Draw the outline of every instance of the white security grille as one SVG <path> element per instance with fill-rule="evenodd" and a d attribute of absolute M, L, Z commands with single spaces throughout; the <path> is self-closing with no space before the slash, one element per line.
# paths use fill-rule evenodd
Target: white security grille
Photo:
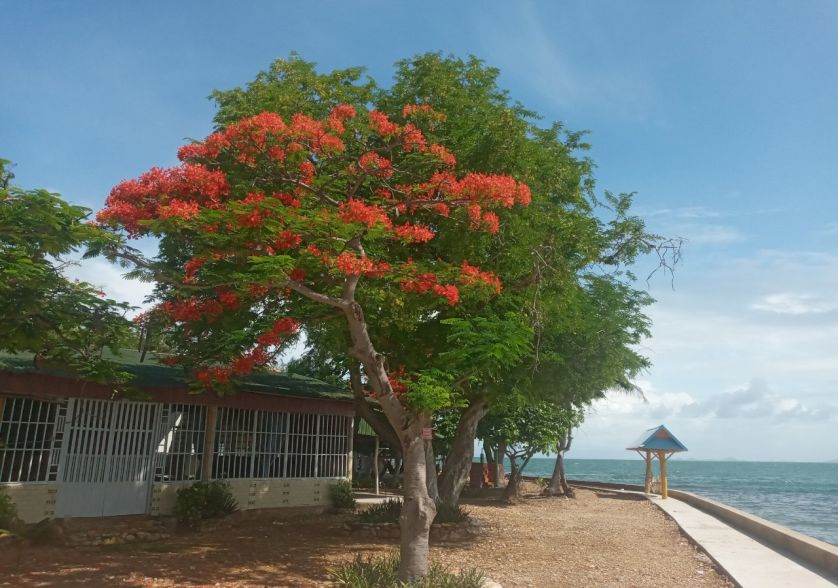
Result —
<path fill-rule="evenodd" d="M 73 413 L 62 478 L 63 482 L 89 483 L 106 482 L 138 482 L 148 479 L 149 455 L 152 443 L 156 405 L 151 403 L 106 401 L 86 399 L 76 399 Z"/>
<path fill-rule="evenodd" d="M 293 414 L 269 411 L 256 411 L 241 409 L 219 408 L 216 430 L 213 475 L 217 478 L 294 478 L 343 477 L 347 475 L 348 438 L 350 422 L 348 417 L 333 415 Z"/>
<path fill-rule="evenodd" d="M 316 468 L 316 458 L 318 447 L 318 435 L 319 415 L 303 414 L 290 414 L 290 419 L 288 449 L 288 465 L 285 477 L 294 478 L 300 478 L 319 477 Z"/>
<path fill-rule="evenodd" d="M 17 482 L 39 482 L 54 481 L 57 475 L 58 455 L 63 435 L 63 420 L 66 413 L 66 401 L 45 401 L 27 398 L 7 397 L 0 397 L 0 483 Z"/>
<path fill-rule="evenodd" d="M 265 412 L 259 411 L 255 441 L 254 478 L 277 478 L 282 477 L 285 464 L 285 450 L 288 414 L 276 412 Z"/>
<path fill-rule="evenodd" d="M 196 480 L 201 478 L 201 463 L 204 445 L 207 411 L 206 406 L 179 404 L 168 404 L 163 406 L 161 418 L 161 432 L 159 436 L 155 474 L 155 481 L 175 481 Z"/>
<path fill-rule="evenodd" d="M 341 477 L 346 475 L 348 444 L 348 419 L 337 415 L 320 415 L 320 422 L 318 452 L 318 477 Z"/>

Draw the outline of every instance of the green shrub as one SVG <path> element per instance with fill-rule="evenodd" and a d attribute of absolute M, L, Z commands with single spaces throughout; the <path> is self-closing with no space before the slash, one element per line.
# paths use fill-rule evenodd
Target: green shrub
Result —
<path fill-rule="evenodd" d="M 462 571 L 458 573 L 452 573 L 444 567 L 434 562 L 430 563 L 427 577 L 423 581 L 416 583 L 403 583 L 398 580 L 398 570 L 400 559 L 398 553 L 378 558 L 363 558 L 359 556 L 351 563 L 329 571 L 331 578 L 340 586 L 347 588 L 480 588 L 483 579 L 481 574 L 472 569 Z"/>
<path fill-rule="evenodd" d="M 18 516 L 16 506 L 10 496 L 0 487 L 0 530 L 15 531 L 21 526 L 21 522 Z"/>
<path fill-rule="evenodd" d="M 393 499 L 389 499 L 383 503 L 374 505 L 359 514 L 359 519 L 361 523 L 398 523 L 401 512 L 402 503 L 398 500 Z M 433 521 L 434 524 L 441 523 L 460 523 L 470 520 L 470 513 L 458 504 L 437 503 L 437 513 Z"/>
<path fill-rule="evenodd" d="M 349 481 L 345 480 L 341 480 L 329 487 L 329 495 L 333 505 L 336 508 L 341 508 L 354 509 L 356 505 L 356 501 L 353 494 L 352 487 Z"/>
<path fill-rule="evenodd" d="M 437 513 L 433 523 L 458 523 L 470 521 L 470 513 L 458 504 L 442 503 L 437 503 Z"/>
<path fill-rule="evenodd" d="M 401 512 L 401 500 L 389 499 L 382 503 L 373 505 L 366 510 L 360 513 L 359 517 L 360 523 L 398 523 Z"/>
<path fill-rule="evenodd" d="M 226 482 L 219 480 L 213 481 L 199 481 L 189 486 L 178 490 L 174 511 L 179 524 L 189 528 L 196 528 L 202 520 L 223 517 L 238 510 L 238 505 L 230 490 L 229 486 Z"/>

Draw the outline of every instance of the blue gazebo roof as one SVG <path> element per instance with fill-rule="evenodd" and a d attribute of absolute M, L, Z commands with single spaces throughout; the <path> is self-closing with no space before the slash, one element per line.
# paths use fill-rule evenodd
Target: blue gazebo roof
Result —
<path fill-rule="evenodd" d="M 679 452 L 680 451 L 687 451 L 687 448 L 663 425 L 646 430 L 635 443 L 626 448 L 629 450 L 644 450 L 667 451 Z"/>

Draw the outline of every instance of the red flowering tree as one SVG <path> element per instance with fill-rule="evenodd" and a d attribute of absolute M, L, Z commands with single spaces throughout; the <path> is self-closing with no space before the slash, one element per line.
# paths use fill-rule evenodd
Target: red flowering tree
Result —
<path fill-rule="evenodd" d="M 449 403 L 447 388 L 422 375 L 411 376 L 388 364 L 376 348 L 372 334 L 377 320 L 391 320 L 393 308 L 409 308 L 411 316 L 427 315 L 449 305 L 494 296 L 502 287 L 498 277 L 466 261 L 454 262 L 450 237 L 438 246 L 444 234 L 467 240 L 469 234 L 496 233 L 500 224 L 497 210 L 530 204 L 529 188 L 508 176 L 475 173 L 457 174 L 455 157 L 443 146 L 429 142 L 423 130 L 440 123 L 444 116 L 423 105 L 407 105 L 398 123 L 379 111 L 358 111 L 350 106 L 337 106 L 322 120 L 298 114 L 287 120 L 269 111 L 234 123 L 202 140 L 180 148 L 181 165 L 171 169 L 154 169 L 114 188 L 97 220 L 134 238 L 153 234 L 160 238 L 160 255 L 152 262 L 121 245 L 108 245 L 111 256 L 133 263 L 139 272 L 150 272 L 158 282 L 159 305 L 151 312 L 174 329 L 178 352 L 173 359 L 191 370 L 197 386 L 223 391 L 231 389 L 236 378 L 272 360 L 284 342 L 302 326 L 319 322 L 336 313 L 344 318 L 351 342 L 348 353 L 362 364 L 369 384 L 401 441 L 405 467 L 400 576 L 405 580 L 423 577 L 427 569 L 428 533 L 436 508 L 427 494 L 422 429 L 430 425 L 431 412 Z"/>

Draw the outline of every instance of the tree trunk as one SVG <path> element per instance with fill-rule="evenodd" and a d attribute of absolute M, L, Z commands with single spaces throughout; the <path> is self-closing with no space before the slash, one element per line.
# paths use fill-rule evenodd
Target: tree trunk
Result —
<path fill-rule="evenodd" d="M 478 424 L 488 410 L 487 404 L 480 400 L 471 403 L 464 412 L 459 421 L 452 444 L 441 474 L 439 484 L 439 496 L 442 502 L 455 505 L 459 500 L 461 494 L 469 479 L 473 457 L 474 447 L 474 441 Z"/>
<path fill-rule="evenodd" d="M 572 431 L 569 431 L 557 444 L 557 456 L 553 474 L 550 483 L 544 493 L 549 496 L 558 496 L 563 495 L 569 498 L 575 498 L 575 494 L 573 490 L 567 482 L 564 464 L 564 454 L 569 451 L 572 443 Z"/>
<path fill-rule="evenodd" d="M 506 453 L 506 445 L 500 444 L 495 451 L 495 466 L 493 469 L 493 484 L 495 488 L 499 488 L 503 480 L 502 479 L 502 470 L 504 457 Z"/>
<path fill-rule="evenodd" d="M 360 366 L 354 361 L 349 362 L 350 383 L 354 401 L 354 405 L 359 416 L 365 419 L 370 425 L 381 441 L 387 445 L 395 455 L 401 452 L 401 444 L 399 438 L 392 426 L 386 419 L 381 418 L 380 414 L 374 412 L 367 401 L 363 389 Z"/>
<path fill-rule="evenodd" d="M 435 456 L 434 454 L 432 440 L 424 440 L 427 491 L 431 499 L 437 504 L 440 500 L 440 496 L 438 486 L 438 478 L 436 468 Z"/>
<path fill-rule="evenodd" d="M 501 497 L 501 501 L 507 503 L 512 503 L 519 497 L 520 493 L 521 470 L 517 467 L 517 461 L 515 456 L 510 456 L 511 467 L 509 479 L 506 487 Z"/>
<path fill-rule="evenodd" d="M 387 371 L 384 357 L 376 351 L 369 336 L 362 307 L 353 301 L 341 306 L 346 316 L 352 341 L 349 354 L 361 362 L 368 380 L 387 419 L 400 438 L 404 466 L 403 487 L 403 505 L 400 519 L 401 539 L 399 579 L 404 582 L 420 581 L 428 574 L 429 534 L 431 523 L 436 513 L 436 505 L 429 495 L 426 480 L 425 445 L 422 438 L 422 429 L 430 425 L 430 415 L 411 412 L 394 393 Z M 352 300 L 358 277 L 348 279 L 344 287 L 344 300 Z"/>
<path fill-rule="evenodd" d="M 429 533 L 431 524 L 436 513 L 436 505 L 427 492 L 426 469 L 426 455 L 425 444 L 421 437 L 422 422 L 417 423 L 417 419 L 404 431 L 402 450 L 404 462 L 403 503 L 400 519 L 401 534 L 399 579 L 404 582 L 413 582 L 423 579 L 427 573 L 429 549 Z"/>

